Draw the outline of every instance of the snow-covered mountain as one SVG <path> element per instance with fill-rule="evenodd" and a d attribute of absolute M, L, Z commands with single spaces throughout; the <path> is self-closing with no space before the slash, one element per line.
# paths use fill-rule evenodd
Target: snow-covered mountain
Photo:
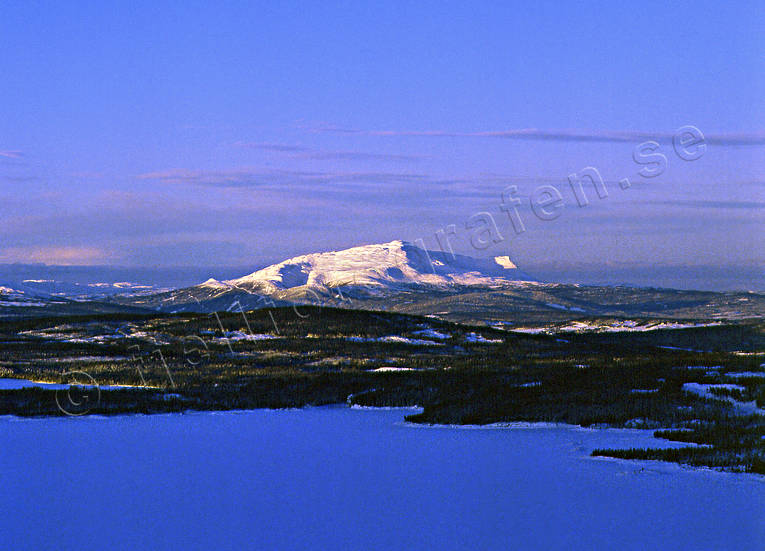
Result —
<path fill-rule="evenodd" d="M 304 287 L 315 289 L 343 287 L 400 288 L 404 286 L 490 286 L 503 285 L 522 280 L 529 281 L 529 277 L 521 273 L 506 255 L 492 259 L 478 259 L 465 256 L 426 250 L 404 241 L 393 241 L 388 243 L 359 246 L 344 250 L 298 256 L 270 266 L 243 277 L 223 282 L 209 280 L 202 284 L 207 287 L 248 289 L 270 294 Z"/>
<path fill-rule="evenodd" d="M 388 243 L 359 246 L 344 250 L 309 254 L 295 257 L 235 279 L 220 281 L 212 278 L 196 286 L 131 300 L 130 304 L 169 311 L 197 310 L 208 311 L 243 307 L 250 308 L 308 302 L 324 304 L 332 304 L 350 297 L 361 300 L 378 300 L 409 293 L 454 292 L 458 289 L 489 287 L 494 288 L 520 284 L 534 281 L 519 270 L 507 256 L 500 256 L 493 259 L 479 259 L 435 251 L 428 251 L 406 241 L 393 241 Z"/>

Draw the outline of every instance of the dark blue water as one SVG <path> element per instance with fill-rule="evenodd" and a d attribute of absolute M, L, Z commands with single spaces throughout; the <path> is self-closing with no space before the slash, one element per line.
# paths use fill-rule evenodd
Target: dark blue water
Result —
<path fill-rule="evenodd" d="M 663 463 L 634 463 L 588 458 L 592 447 L 653 444 L 649 434 L 637 431 L 590 431 L 566 428 L 480 430 L 412 427 L 401 423 L 405 411 L 317 409 L 100 418 L 30 419 L 0 417 L 0 549 L 388 549 L 756 549 L 765 543 L 765 484 L 760 477 L 686 469 Z"/>

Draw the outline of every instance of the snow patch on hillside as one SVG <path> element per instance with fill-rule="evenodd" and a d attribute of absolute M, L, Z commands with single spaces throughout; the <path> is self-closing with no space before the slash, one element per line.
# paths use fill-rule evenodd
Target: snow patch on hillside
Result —
<path fill-rule="evenodd" d="M 443 346 L 443 343 L 422 339 L 413 339 L 401 336 L 391 335 L 390 336 L 378 337 L 365 337 L 355 336 L 347 337 L 344 339 L 353 342 L 373 342 L 392 343 L 412 345 L 423 346 Z"/>

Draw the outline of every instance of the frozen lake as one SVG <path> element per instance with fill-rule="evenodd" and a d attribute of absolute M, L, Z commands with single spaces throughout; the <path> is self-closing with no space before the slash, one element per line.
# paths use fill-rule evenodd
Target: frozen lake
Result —
<path fill-rule="evenodd" d="M 92 385 L 88 385 L 89 380 L 81 375 L 75 385 L 33 381 L 25 379 L 7 378 L 0 378 L 0 390 L 14 390 L 28 388 L 41 388 L 51 390 L 66 390 L 73 386 L 80 386 L 92 388 Z M 126 385 L 99 385 L 99 390 L 109 390 L 129 388 L 140 388 Z"/>
<path fill-rule="evenodd" d="M 68 389 L 70 385 L 32 381 L 24 379 L 4 378 L 0 378 L 0 390 L 13 390 L 34 387 L 57 390 L 63 390 Z"/>
<path fill-rule="evenodd" d="M 0 418 L 0 548 L 18 550 L 71 549 L 481 549 L 753 549 L 765 546 L 765 482 L 761 477 L 688 469 L 670 464 L 593 459 L 587 456 L 594 447 L 662 445 L 647 432 L 566 428 L 469 429 L 413 427 L 402 423 L 403 410 L 359 410 L 331 407 L 296 410 L 47 419 Z"/>

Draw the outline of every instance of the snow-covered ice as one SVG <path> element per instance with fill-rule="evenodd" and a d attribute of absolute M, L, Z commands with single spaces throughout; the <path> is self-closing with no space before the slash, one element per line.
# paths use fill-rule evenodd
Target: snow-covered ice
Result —
<path fill-rule="evenodd" d="M 94 385 L 86 384 L 63 384 L 39 381 L 34 381 L 25 379 L 7 378 L 0 378 L 0 390 L 14 390 L 28 388 L 41 388 L 51 390 L 65 390 L 73 386 L 91 387 Z M 128 388 L 151 388 L 153 387 L 129 385 L 98 385 L 99 389 L 104 390 L 116 390 Z"/>
<path fill-rule="evenodd" d="M 47 549 L 108 549 L 116 551 L 140 549 L 278 549 L 288 551 L 314 549 L 437 549 L 442 550 L 579 549 L 754 549 L 761 548 L 765 499 L 762 477 L 687 468 L 668 463 L 590 458 L 591 449 L 607 447 L 674 447 L 678 444 L 656 439 L 647 430 L 597 430 L 531 424 L 480 430 L 415 427 L 402 422 L 407 410 L 321 408 L 66 419 L 22 419 L 0 416 L 0 479 L 4 488 L 0 496 L 0 539 L 4 548 L 21 551 Z"/>

